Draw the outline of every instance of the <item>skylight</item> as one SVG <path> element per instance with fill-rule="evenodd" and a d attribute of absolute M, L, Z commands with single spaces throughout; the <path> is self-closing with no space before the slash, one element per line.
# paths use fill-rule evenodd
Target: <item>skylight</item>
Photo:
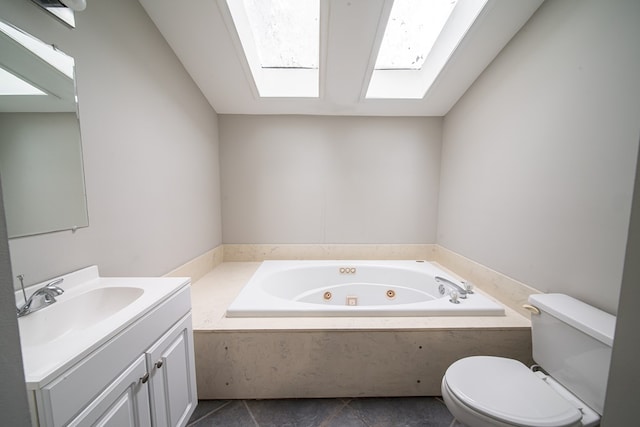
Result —
<path fill-rule="evenodd" d="M 257 48 L 261 66 L 265 68 L 307 68 L 318 69 L 319 35 L 319 1 L 283 0 L 244 0 L 244 4 Z"/>
<path fill-rule="evenodd" d="M 468 0 L 461 2 L 454 0 L 394 0 L 377 56 L 373 73 L 366 94 L 366 98 L 395 99 L 419 99 L 423 98 L 488 0 Z"/>
<path fill-rule="evenodd" d="M 395 0 L 392 7 L 376 62 L 375 69 L 405 69 L 420 70 L 427 56 L 455 6 L 457 0 Z"/>
<path fill-rule="evenodd" d="M 258 92 L 259 97 L 318 97 L 319 91 L 320 0 L 227 0 L 227 4 Z"/>

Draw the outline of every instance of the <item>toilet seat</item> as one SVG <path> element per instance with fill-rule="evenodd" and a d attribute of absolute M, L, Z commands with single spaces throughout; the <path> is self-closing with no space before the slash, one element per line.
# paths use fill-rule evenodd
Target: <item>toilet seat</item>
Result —
<path fill-rule="evenodd" d="M 533 427 L 564 427 L 580 425 L 582 414 L 578 408 L 570 403 L 554 390 L 540 377 L 519 361 L 499 357 L 483 356 L 474 356 L 458 360 L 449 367 L 443 379 L 444 387 L 460 402 L 469 408 L 487 417 L 509 425 Z"/>

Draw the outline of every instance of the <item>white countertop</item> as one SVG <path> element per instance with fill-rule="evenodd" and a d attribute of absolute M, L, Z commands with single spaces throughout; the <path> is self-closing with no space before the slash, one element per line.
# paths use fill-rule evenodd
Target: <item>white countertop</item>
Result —
<path fill-rule="evenodd" d="M 136 320 L 142 317 L 160 303 L 190 283 L 190 278 L 110 278 L 100 277 L 96 265 L 63 276 L 64 282 L 59 285 L 65 292 L 56 298 L 57 302 L 38 311 L 19 318 L 19 324 L 21 335 L 22 353 L 25 376 L 28 390 L 42 386 L 112 338 Z M 64 303 L 78 296 L 99 288 L 123 288 L 138 288 L 134 292 L 137 298 L 123 308 L 101 321 L 87 325 L 76 326 L 51 340 L 44 339 L 42 343 L 33 343 L 24 331 L 35 330 L 40 327 L 49 327 L 60 314 L 52 310 L 57 303 L 64 307 L 70 305 Z M 27 296 L 40 287 L 45 286 L 49 281 L 27 288 Z M 20 305 L 23 301 L 22 291 L 15 293 Z M 78 323 L 83 319 L 75 318 L 73 322 Z M 73 316 L 75 313 L 65 313 L 64 316 Z"/>

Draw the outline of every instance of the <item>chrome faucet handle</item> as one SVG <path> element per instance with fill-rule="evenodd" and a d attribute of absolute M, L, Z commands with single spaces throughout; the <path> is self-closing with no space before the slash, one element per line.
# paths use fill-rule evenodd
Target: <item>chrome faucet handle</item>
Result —
<path fill-rule="evenodd" d="M 467 297 L 467 291 L 463 287 L 452 281 L 444 277 L 440 276 L 435 276 L 435 280 L 439 285 L 439 291 L 441 295 L 445 295 L 445 286 L 453 291 L 457 291 L 459 298 L 464 299 Z"/>
<path fill-rule="evenodd" d="M 64 293 L 64 291 L 61 287 L 57 286 L 62 283 L 64 280 L 64 278 L 60 278 L 58 279 L 50 282 L 44 287 L 49 290 L 50 290 L 56 294 L 54 295 L 60 295 Z"/>
<path fill-rule="evenodd" d="M 459 295 L 457 291 L 456 290 L 452 290 L 449 295 L 450 295 L 450 297 L 449 301 L 454 304 L 458 304 L 460 303 L 459 299 Z"/>
<path fill-rule="evenodd" d="M 461 282 L 467 294 L 473 294 L 474 292 L 473 290 L 474 286 L 471 282 L 465 281 L 463 281 Z"/>
<path fill-rule="evenodd" d="M 36 290 L 22 307 L 17 308 L 17 312 L 18 318 L 41 309 L 56 302 L 56 297 L 64 293 L 64 290 L 58 286 L 65 279 L 60 278 L 50 282 L 46 285 Z"/>

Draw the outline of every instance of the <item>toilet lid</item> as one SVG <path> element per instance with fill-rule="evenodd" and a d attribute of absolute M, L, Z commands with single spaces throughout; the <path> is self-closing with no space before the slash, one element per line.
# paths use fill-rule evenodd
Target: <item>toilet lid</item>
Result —
<path fill-rule="evenodd" d="M 450 391 L 459 399 L 471 408 L 490 417 L 517 425 L 536 427 L 562 426 L 570 426 L 582 418 L 581 412 L 558 394 L 540 378 L 522 363 L 515 360 L 497 357 L 475 356 L 458 360 L 449 367 L 445 374 L 445 381 Z"/>

